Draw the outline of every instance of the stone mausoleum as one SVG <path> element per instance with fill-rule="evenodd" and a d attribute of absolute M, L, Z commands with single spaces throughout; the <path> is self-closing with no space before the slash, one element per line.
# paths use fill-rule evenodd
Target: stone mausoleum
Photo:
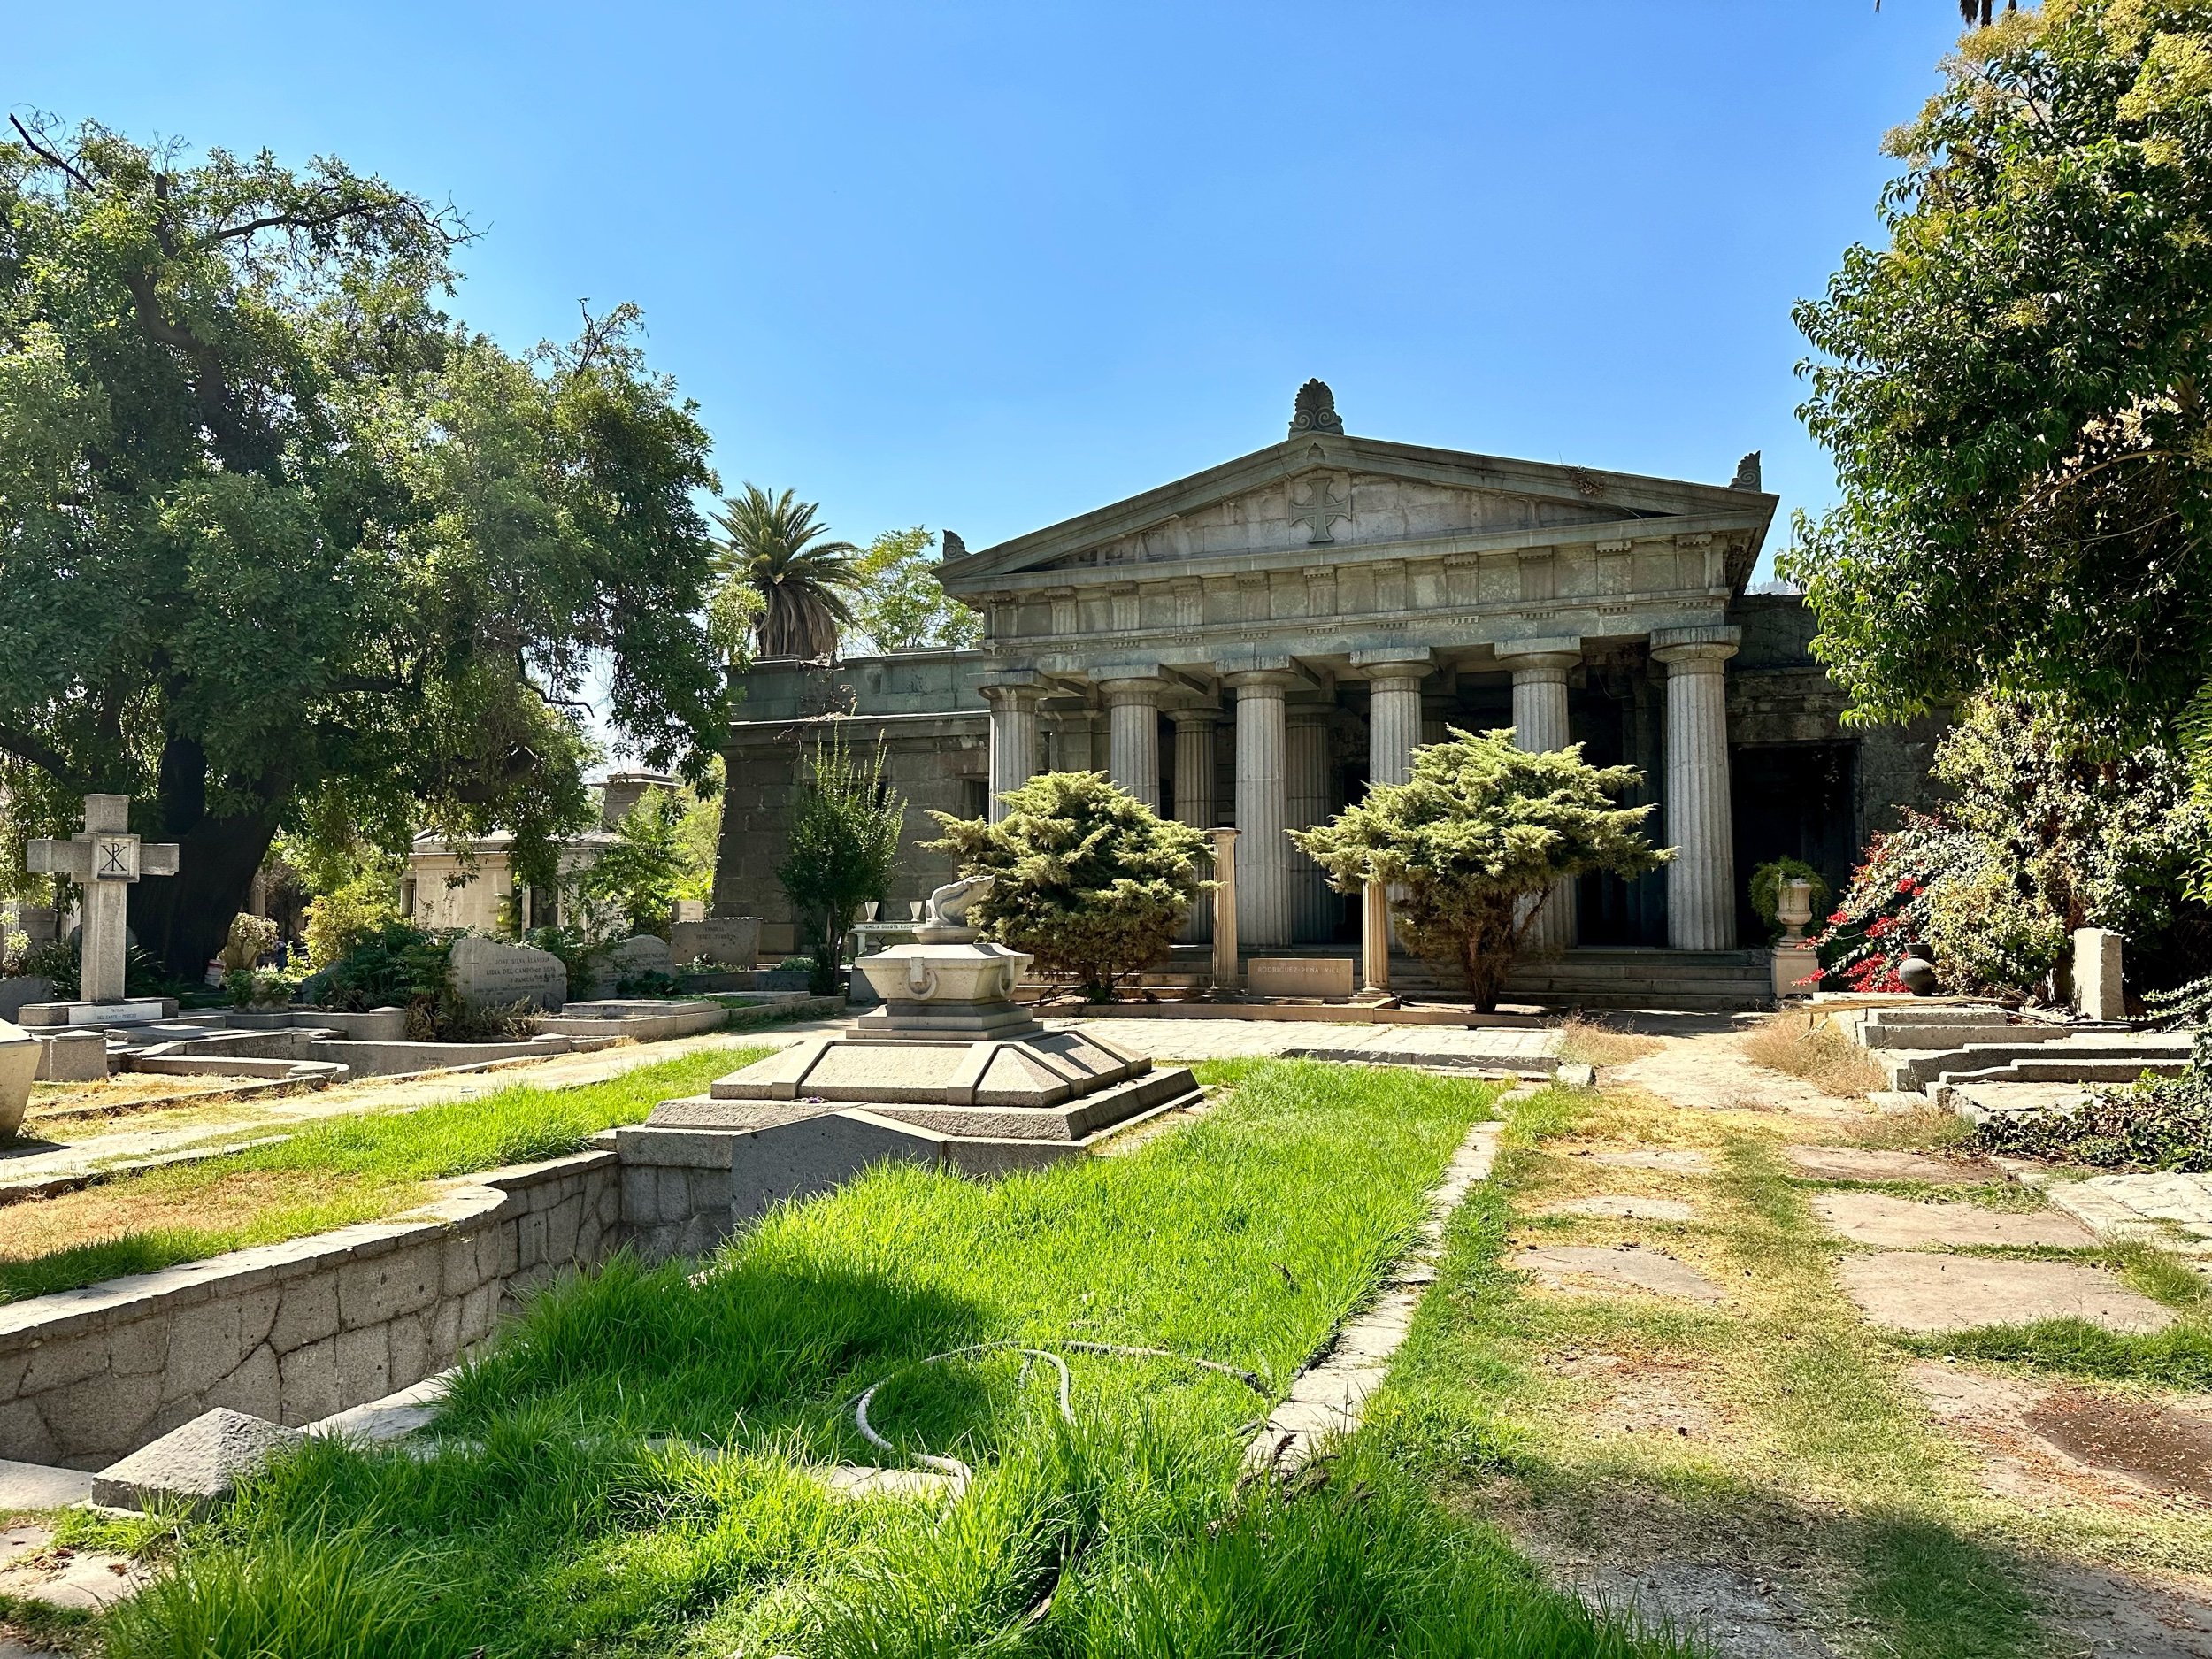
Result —
<path fill-rule="evenodd" d="M 1555 949 L 1724 952 L 1763 940 L 1745 891 L 1754 864 L 1781 855 L 1804 857 L 1839 886 L 1866 836 L 1920 795 L 1933 732 L 1842 726 L 1844 699 L 1808 655 L 1812 621 L 1795 595 L 1746 593 L 1777 511 L 1752 454 L 1720 485 L 1453 451 L 1347 434 L 1325 385 L 1304 387 L 1282 441 L 1138 495 L 972 553 L 948 534 L 944 586 L 986 619 L 981 649 L 752 665 L 731 735 L 716 913 L 763 915 L 765 951 L 795 948 L 794 917 L 773 877 L 805 754 L 833 719 L 861 752 L 882 741 L 891 784 L 909 800 L 909 843 L 933 835 L 928 809 L 975 817 L 1039 770 L 1100 769 L 1171 817 L 1203 827 L 1236 826 L 1240 941 L 1247 952 L 1346 949 L 1358 937 L 1357 900 L 1333 894 L 1282 832 L 1327 818 L 1375 782 L 1403 780 L 1413 748 L 1457 728 L 1510 727 L 1532 749 L 1581 742 L 1592 762 L 1640 767 L 1657 835 L 1680 851 L 1666 869 L 1637 881 L 1591 877 L 1547 906 L 1542 943 Z M 895 912 L 949 875 L 942 856 L 910 846 L 892 894 Z"/>

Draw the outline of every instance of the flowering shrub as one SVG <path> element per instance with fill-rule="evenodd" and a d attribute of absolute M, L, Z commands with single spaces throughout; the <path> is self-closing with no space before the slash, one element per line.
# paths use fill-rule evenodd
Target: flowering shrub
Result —
<path fill-rule="evenodd" d="M 1965 858 L 1965 837 L 1926 816 L 1909 812 L 1901 829 L 1874 836 L 1846 893 L 1810 941 L 1818 951 L 1824 980 L 1838 988 L 1856 993 L 1903 992 L 1906 988 L 1896 972 L 1910 944 L 1919 940 L 1930 920 L 1930 887 Z"/>

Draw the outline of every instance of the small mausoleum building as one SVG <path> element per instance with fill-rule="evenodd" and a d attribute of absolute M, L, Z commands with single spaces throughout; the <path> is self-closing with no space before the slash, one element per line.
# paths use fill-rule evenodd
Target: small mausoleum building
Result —
<path fill-rule="evenodd" d="M 1805 858 L 1839 887 L 1866 835 L 1919 796 L 1933 732 L 1842 726 L 1844 699 L 1808 654 L 1813 624 L 1795 595 L 1746 592 L 1778 508 L 1750 455 L 1725 484 L 1692 482 L 1423 447 L 1346 434 L 1327 386 L 1308 383 L 1283 441 L 1125 500 L 972 553 L 948 533 L 943 584 L 986 619 L 983 646 L 825 662 L 759 661 L 744 672 L 731 738 L 715 913 L 761 915 L 769 954 L 796 946 L 793 914 L 774 878 L 805 754 L 833 721 L 857 751 L 883 744 L 889 781 L 910 803 L 894 910 L 947 878 L 929 810 L 975 817 L 1040 770 L 1102 770 L 1164 813 L 1200 827 L 1235 826 L 1240 942 L 1247 952 L 1349 947 L 1358 935 L 1357 900 L 1335 895 L 1283 832 L 1328 818 L 1374 783 L 1405 779 L 1413 749 L 1448 730 L 1512 726 L 1530 748 L 1582 743 L 1592 762 L 1639 767 L 1655 836 L 1679 851 L 1666 869 L 1635 881 L 1594 876 L 1546 908 L 1544 944 L 1555 949 L 1723 952 L 1764 941 L 1746 897 L 1750 869 L 1779 855 Z"/>

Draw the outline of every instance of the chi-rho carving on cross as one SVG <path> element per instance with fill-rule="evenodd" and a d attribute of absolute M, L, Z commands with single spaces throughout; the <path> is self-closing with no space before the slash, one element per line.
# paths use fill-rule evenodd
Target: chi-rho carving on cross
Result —
<path fill-rule="evenodd" d="M 84 797 L 84 831 L 71 840 L 37 839 L 27 842 L 27 869 L 32 873 L 65 875 L 81 888 L 80 999 L 92 1003 L 124 1001 L 128 891 L 142 876 L 173 876 L 179 870 L 179 847 L 173 843 L 146 843 L 127 831 L 129 795 L 92 794 Z"/>

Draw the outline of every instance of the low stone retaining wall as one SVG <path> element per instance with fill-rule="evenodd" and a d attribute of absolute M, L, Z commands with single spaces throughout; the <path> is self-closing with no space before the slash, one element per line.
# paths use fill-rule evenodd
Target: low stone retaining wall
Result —
<path fill-rule="evenodd" d="M 96 1470 L 212 1407 L 226 1407 L 288 1425 L 308 1424 L 403 1387 L 447 1367 L 525 1292 L 562 1271 L 603 1261 L 624 1234 L 616 1154 L 599 1150 L 456 1181 L 415 1220 L 360 1225 L 0 1307 L 0 1458 Z"/>

